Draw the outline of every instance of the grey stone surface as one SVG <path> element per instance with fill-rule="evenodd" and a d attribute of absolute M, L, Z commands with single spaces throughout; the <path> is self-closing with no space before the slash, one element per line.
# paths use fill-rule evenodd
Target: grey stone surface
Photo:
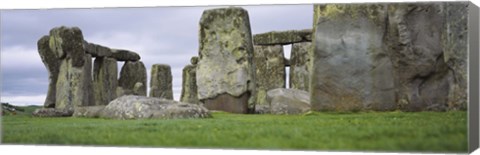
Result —
<path fill-rule="evenodd" d="M 220 110 L 234 112 L 244 112 L 253 111 L 254 107 L 254 99 L 253 95 L 255 90 L 255 80 L 254 82 L 255 69 L 253 63 L 253 49 L 250 25 L 247 11 L 241 8 L 233 7 L 228 8 L 224 8 L 205 10 L 200 20 L 199 53 L 199 60 L 197 70 L 196 78 L 198 89 L 198 96 L 199 100 L 209 100 L 209 102 L 205 102 L 207 108 L 214 110 Z M 233 106 L 222 106 L 218 101 L 214 101 L 220 94 L 225 94 L 232 97 L 222 98 L 231 100 L 226 100 L 225 104 L 242 104 Z M 229 107 L 236 108 L 246 108 L 244 109 L 228 109 Z M 246 100 L 243 98 L 249 98 Z"/>
<path fill-rule="evenodd" d="M 48 72 L 49 77 L 49 83 L 47 95 L 44 103 L 44 107 L 48 108 L 52 108 L 55 107 L 56 95 L 56 83 L 58 78 L 60 63 L 60 59 L 58 59 L 54 52 L 50 49 L 49 44 L 49 36 L 43 36 L 42 38 L 38 40 L 37 45 L 39 54 Z"/>
<path fill-rule="evenodd" d="M 254 61 L 256 72 L 255 82 L 256 84 L 256 93 L 255 98 L 256 96 L 255 102 L 256 106 L 267 104 L 266 95 L 269 90 L 277 88 L 285 88 L 286 82 L 286 76 L 283 47 L 280 45 L 273 45 L 268 46 L 256 45 L 254 47 Z"/>
<path fill-rule="evenodd" d="M 92 43 L 87 43 L 89 42 L 85 41 L 83 42 L 86 53 L 91 54 L 93 58 L 94 57 L 108 57 L 112 55 L 112 52 L 110 48 L 100 45 Z"/>
<path fill-rule="evenodd" d="M 76 107 L 72 115 L 74 117 L 83 117 L 96 118 L 100 117 L 101 113 L 102 113 L 104 108 L 105 108 L 105 105 L 101 105 L 103 106 L 92 106 Z"/>
<path fill-rule="evenodd" d="M 445 57 L 442 47 L 442 35 L 444 30 L 442 25 L 445 25 L 444 3 L 422 3 L 412 4 L 407 3 L 403 4 L 394 4 L 390 5 L 388 10 L 389 20 L 389 32 L 387 36 L 387 40 L 388 48 L 393 50 L 390 53 L 396 75 L 397 93 L 397 100 L 399 108 L 405 111 L 436 110 L 445 110 L 447 107 L 447 103 L 449 92 L 449 79 L 451 75 L 448 66 L 444 61 Z"/>
<path fill-rule="evenodd" d="M 197 93 L 196 73 L 196 65 L 188 65 L 184 67 L 182 73 L 182 90 L 180 100 L 182 102 L 188 103 L 192 103 L 196 104 L 199 103 Z"/>
<path fill-rule="evenodd" d="M 117 97 L 116 91 L 118 84 L 117 76 L 118 76 L 117 62 L 115 59 L 106 57 L 97 57 L 94 62 L 94 75 L 93 73 L 94 80 L 93 82 L 95 105 L 106 105 L 111 101 Z"/>
<path fill-rule="evenodd" d="M 133 62 L 131 61 L 126 61 L 122 67 L 120 73 L 119 81 L 118 82 L 118 86 L 122 89 L 116 92 L 120 92 L 116 95 L 119 96 L 126 95 L 130 95 L 134 93 L 135 84 L 136 85 L 137 85 L 136 91 L 136 95 L 146 96 L 146 90 L 147 72 L 144 64 L 140 61 Z"/>
<path fill-rule="evenodd" d="M 312 40 L 312 30 L 310 29 L 307 29 L 303 30 L 299 30 L 279 31 L 275 31 L 259 34 L 257 34 L 253 36 L 254 44 L 257 45 L 283 45 L 296 43 L 303 42 L 311 42 Z"/>
<path fill-rule="evenodd" d="M 302 90 L 309 91 L 310 79 L 310 75 L 311 69 L 309 64 L 310 64 L 311 59 L 309 56 L 309 50 L 313 50 L 311 44 L 311 42 L 305 42 L 301 43 L 294 43 L 292 46 L 290 57 L 289 66 L 290 64 L 289 79 L 289 88 L 298 89 Z"/>
<path fill-rule="evenodd" d="M 114 58 L 119 61 L 139 61 L 140 59 L 140 55 L 132 51 L 121 49 L 111 49 L 112 53 L 110 57 Z"/>
<path fill-rule="evenodd" d="M 109 103 L 103 110 L 99 116 L 104 118 L 121 119 L 179 119 L 202 118 L 210 118 L 211 116 L 208 110 L 204 107 L 200 105 L 194 104 L 184 103 L 176 101 L 160 98 L 156 98 L 140 96 L 127 95 L 118 98 Z"/>
<path fill-rule="evenodd" d="M 55 108 L 62 109 L 73 110 L 74 107 L 79 106 L 83 106 L 91 104 L 93 102 L 92 97 L 91 82 L 92 84 L 91 75 L 91 56 L 85 53 L 83 45 L 83 38 L 81 30 L 75 27 L 71 28 L 65 27 L 58 27 L 52 29 L 50 32 L 49 46 L 60 59 L 60 67 L 56 87 L 56 95 Z"/>
<path fill-rule="evenodd" d="M 195 56 L 193 57 L 192 57 L 190 61 L 192 65 L 197 65 L 199 60 L 199 58 Z"/>
<path fill-rule="evenodd" d="M 150 91 L 149 97 L 158 97 L 173 100 L 172 79 L 171 67 L 169 65 L 165 64 L 153 64 L 151 70 Z"/>
<path fill-rule="evenodd" d="M 278 89 L 273 89 L 268 91 L 267 94 L 267 100 L 270 106 L 270 113 L 273 114 L 300 114 L 305 113 L 311 110 L 310 101 L 310 97 L 308 92 L 301 90 L 294 89 L 276 88 Z"/>
<path fill-rule="evenodd" d="M 319 21 L 314 26 L 315 35 L 313 43 L 312 64 L 311 83 L 310 88 L 312 109 L 319 111 L 354 111 L 366 109 L 383 110 L 392 110 L 396 108 L 395 99 L 395 93 L 394 76 L 392 63 L 384 47 L 383 41 L 386 31 L 385 25 L 387 17 L 387 8 L 386 4 L 323 4 L 321 5 L 315 5 L 314 15 L 315 21 Z"/>
<path fill-rule="evenodd" d="M 73 112 L 73 110 L 64 109 L 48 108 L 39 108 L 41 109 L 36 109 L 32 112 L 32 116 L 37 117 L 68 117 L 72 116 Z"/>

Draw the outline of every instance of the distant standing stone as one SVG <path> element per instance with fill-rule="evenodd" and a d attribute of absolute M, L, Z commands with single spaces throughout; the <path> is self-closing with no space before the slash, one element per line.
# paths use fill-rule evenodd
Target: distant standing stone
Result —
<path fill-rule="evenodd" d="M 118 94 L 118 96 L 133 94 L 133 91 L 137 82 L 141 83 L 137 91 L 138 92 L 142 93 L 143 94 L 138 94 L 136 95 L 146 96 L 146 88 L 147 74 L 146 69 L 142 61 L 126 61 L 122 67 L 122 68 L 120 72 L 120 76 L 118 82 L 118 86 L 122 88 L 118 91 L 125 93 L 123 94 Z"/>
<path fill-rule="evenodd" d="M 182 77 L 182 89 L 180 101 L 183 102 L 188 103 L 192 103 L 196 104 L 200 101 L 198 101 L 197 92 L 196 73 L 196 65 L 188 65 L 183 68 Z"/>
<path fill-rule="evenodd" d="M 289 88 L 298 89 L 306 91 L 309 91 L 310 73 L 310 60 L 309 51 L 312 50 L 311 42 L 304 42 L 302 43 L 296 43 L 292 44 L 291 57 L 289 63 L 290 64 L 289 79 L 290 79 Z"/>
<path fill-rule="evenodd" d="M 227 8 L 212 9 L 204 11 L 200 20 L 200 30 L 199 57 L 200 59 L 198 63 L 196 76 L 198 89 L 198 98 L 203 101 L 208 109 L 239 113 L 246 113 L 254 110 L 255 78 L 254 80 L 255 69 L 253 63 L 253 49 L 251 32 L 248 14 L 243 8 L 231 7 Z"/>
<path fill-rule="evenodd" d="M 165 64 L 153 64 L 151 70 L 150 93 L 149 96 L 152 97 L 156 97 L 168 99 L 172 100 L 173 98 L 172 83 L 172 77 L 171 68 L 169 65 Z"/>
<path fill-rule="evenodd" d="M 115 59 L 106 57 L 97 57 L 94 62 L 94 75 L 93 73 L 94 81 L 94 87 L 95 105 L 107 105 L 109 102 L 117 97 L 116 92 L 117 87 L 118 85 L 117 74 L 118 69 L 117 68 L 117 62 Z"/>
<path fill-rule="evenodd" d="M 283 47 L 280 45 L 268 45 L 270 46 L 254 45 L 254 61 L 256 72 L 255 83 L 256 81 L 256 106 L 255 104 L 256 109 L 262 105 L 267 104 L 266 98 L 267 92 L 272 89 L 279 88 L 285 88 L 286 82 L 286 78 L 284 56 Z"/>

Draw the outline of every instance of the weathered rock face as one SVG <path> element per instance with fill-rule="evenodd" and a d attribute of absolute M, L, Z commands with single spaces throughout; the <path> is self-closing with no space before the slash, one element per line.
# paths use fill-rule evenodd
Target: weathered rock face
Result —
<path fill-rule="evenodd" d="M 197 73 L 196 77 L 198 89 L 198 96 L 199 100 L 208 100 L 205 104 L 206 107 L 213 110 L 221 110 L 231 112 L 238 112 L 245 113 L 249 110 L 254 110 L 254 99 L 253 95 L 255 90 L 255 83 L 254 79 L 255 69 L 253 63 L 253 49 L 251 33 L 248 14 L 246 10 L 239 8 L 231 7 L 233 8 L 227 8 L 213 9 L 204 11 L 200 21 L 200 37 L 199 60 L 197 68 Z M 224 98 L 219 96 L 229 96 Z M 231 108 L 241 108 L 239 109 L 229 109 Z M 220 103 L 220 100 L 225 101 Z"/>
<path fill-rule="evenodd" d="M 315 17 L 317 22 L 314 26 L 315 34 L 313 44 L 312 72 L 310 89 L 312 109 L 323 111 L 348 111 L 365 109 L 386 110 L 390 110 L 395 108 L 395 104 L 394 75 L 392 71 L 392 63 L 384 49 L 383 38 L 386 32 L 385 22 L 386 22 L 387 8 L 385 4 L 326 4 L 315 6 Z"/>
<path fill-rule="evenodd" d="M 308 92 L 301 90 L 294 89 L 276 88 L 278 89 L 273 89 L 268 91 L 267 94 L 267 100 L 270 106 L 270 113 L 273 114 L 299 114 L 308 112 L 311 108 L 310 103 L 310 97 Z"/>
<path fill-rule="evenodd" d="M 68 117 L 72 116 L 73 112 L 72 110 L 65 109 L 47 108 L 39 108 L 41 109 L 37 109 L 32 112 L 32 116 L 37 117 Z"/>
<path fill-rule="evenodd" d="M 253 40 L 254 38 L 254 44 L 257 45 L 283 45 L 302 42 L 311 42 L 312 40 L 312 30 L 310 29 L 305 29 L 307 30 L 303 30 L 297 31 L 299 30 L 281 31 L 275 31 L 259 34 L 254 35 Z"/>
<path fill-rule="evenodd" d="M 198 57 L 194 56 L 196 57 L 192 57 L 190 61 L 192 65 L 197 65 L 199 60 Z"/>
<path fill-rule="evenodd" d="M 443 12 L 443 3 L 422 3 L 413 5 L 401 4 L 389 5 L 389 32 L 387 38 L 392 62 L 396 73 L 398 94 L 397 95 L 397 102 L 402 110 L 410 111 L 431 110 L 442 110 L 446 108 L 450 88 L 449 83 L 450 73 L 447 65 L 444 61 L 444 55 L 442 47 L 442 34 L 444 34 L 442 25 L 445 24 L 445 16 Z"/>
<path fill-rule="evenodd" d="M 451 3 L 445 3 L 444 9 L 446 22 L 444 26 L 443 37 L 443 57 L 453 75 L 449 82 L 450 82 L 450 87 L 448 99 L 448 107 L 451 109 L 467 109 L 467 100 L 468 92 L 467 94 L 468 80 L 467 68 L 468 50 L 468 28 L 469 2 L 453 2 Z"/>
<path fill-rule="evenodd" d="M 138 96 L 127 95 L 118 98 L 109 103 L 103 110 L 100 115 L 100 117 L 118 119 L 145 119 L 149 118 L 162 119 L 197 118 L 207 118 L 211 117 L 209 111 L 204 107 L 200 105 L 184 103 L 160 98 L 154 98 L 150 97 Z"/>
<path fill-rule="evenodd" d="M 108 57 L 112 55 L 111 49 L 107 47 L 99 45 L 93 43 L 89 43 L 85 41 L 84 42 L 84 47 L 87 53 L 92 55 L 92 57 Z"/>
<path fill-rule="evenodd" d="M 196 65 L 188 65 L 183 68 L 182 77 L 182 89 L 180 101 L 182 102 L 189 103 L 193 103 L 195 104 L 199 103 L 197 95 L 197 91 L 196 74 Z"/>
<path fill-rule="evenodd" d="M 310 50 L 312 50 L 311 42 L 301 42 L 303 43 L 298 43 L 292 44 L 291 57 L 289 63 L 290 67 L 289 76 L 289 88 L 298 89 L 302 90 L 309 91 L 310 73 L 310 58 L 308 54 Z"/>
<path fill-rule="evenodd" d="M 120 72 L 120 77 L 118 82 L 118 86 L 122 88 L 117 92 L 123 92 L 123 94 L 117 94 L 117 96 L 128 95 L 130 95 L 134 93 L 134 88 L 136 93 L 135 95 L 146 96 L 146 81 L 147 77 L 146 73 L 146 69 L 143 63 L 144 62 L 138 61 L 135 62 L 131 61 L 126 61 L 122 67 L 122 68 Z M 134 87 L 137 85 L 137 88 Z"/>
<path fill-rule="evenodd" d="M 59 73 L 56 86 L 56 96 L 55 107 L 59 109 L 64 109 L 71 110 L 77 106 L 83 106 L 91 104 L 92 100 L 91 77 L 91 56 L 85 53 L 83 46 L 83 38 L 81 30 L 75 27 L 71 28 L 63 27 L 58 27 L 51 30 L 50 32 L 49 47 L 53 50 L 57 57 L 61 59 Z"/>
<path fill-rule="evenodd" d="M 120 49 L 111 49 L 112 53 L 111 57 L 114 58 L 119 61 L 138 61 L 140 60 L 140 56 L 136 53 L 131 51 Z"/>
<path fill-rule="evenodd" d="M 150 93 L 149 97 L 158 97 L 173 100 L 172 81 L 172 77 L 171 68 L 169 65 L 163 64 L 153 64 L 151 70 Z"/>
<path fill-rule="evenodd" d="M 105 107 L 104 105 L 102 106 L 90 106 L 80 107 L 76 107 L 72 115 L 74 117 L 83 117 L 96 118 L 100 117 L 100 116 L 102 112 Z"/>
<path fill-rule="evenodd" d="M 256 87 L 256 97 L 255 101 L 256 107 L 260 105 L 267 104 L 266 94 L 269 90 L 277 88 L 285 88 L 286 79 L 284 58 L 283 47 L 280 45 L 271 46 L 267 46 L 255 45 L 254 48 L 254 62 L 256 70 L 256 75 L 255 79 Z"/>
<path fill-rule="evenodd" d="M 38 51 L 43 63 L 47 69 L 49 76 L 49 85 L 48 89 L 47 96 L 44 103 L 44 107 L 51 108 L 55 107 L 56 95 L 56 84 L 59 72 L 60 61 L 49 47 L 49 36 L 43 36 L 37 43 Z"/>
<path fill-rule="evenodd" d="M 94 62 L 94 72 L 93 76 L 94 78 L 93 85 L 94 91 L 95 105 L 106 105 L 111 101 L 117 97 L 116 92 L 116 91 L 118 84 L 117 76 L 118 72 L 117 67 L 117 62 L 115 59 L 106 57 L 97 57 Z"/>

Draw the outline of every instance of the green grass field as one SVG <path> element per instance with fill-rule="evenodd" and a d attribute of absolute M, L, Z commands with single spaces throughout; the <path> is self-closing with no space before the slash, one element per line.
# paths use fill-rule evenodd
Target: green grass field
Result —
<path fill-rule="evenodd" d="M 123 146 L 193 148 L 213 148 L 271 150 L 321 150 L 344 151 L 359 151 L 432 152 L 467 152 L 467 113 L 458 111 L 454 112 L 420 112 L 416 113 L 394 112 L 337 113 L 322 113 L 316 112 L 303 115 L 278 116 L 274 115 L 246 115 L 223 113 L 213 113 L 213 118 L 208 119 L 158 120 L 116 120 L 85 118 L 33 118 L 29 114 L 34 107 L 28 107 L 25 114 L 2 117 L 2 143 L 13 144 L 44 144 L 67 145 Z"/>

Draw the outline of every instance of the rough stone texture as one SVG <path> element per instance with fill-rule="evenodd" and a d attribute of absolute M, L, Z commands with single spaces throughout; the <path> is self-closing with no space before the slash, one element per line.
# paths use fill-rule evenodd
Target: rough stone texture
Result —
<path fill-rule="evenodd" d="M 182 102 L 188 103 L 192 103 L 196 104 L 199 103 L 197 93 L 196 73 L 196 65 L 188 65 L 183 68 L 182 77 L 182 90 L 180 100 Z"/>
<path fill-rule="evenodd" d="M 94 78 L 93 85 L 94 91 L 95 105 L 106 105 L 111 101 L 117 97 L 116 93 L 116 89 L 118 84 L 117 76 L 118 76 L 117 62 L 115 59 L 106 57 L 97 57 L 94 62 L 94 72 L 93 76 Z"/>
<path fill-rule="evenodd" d="M 397 100 L 400 109 L 407 111 L 434 110 L 446 110 L 450 87 L 448 82 L 451 77 L 448 66 L 445 62 L 445 58 L 442 46 L 442 35 L 444 32 L 443 26 L 445 23 L 445 16 L 443 6 L 444 3 L 417 3 L 413 5 L 407 3 L 405 4 L 395 4 L 389 5 L 389 32 L 387 38 L 388 45 L 391 50 L 391 57 L 396 75 L 396 83 L 398 91 Z"/>
<path fill-rule="evenodd" d="M 72 116 L 75 117 L 85 117 L 94 118 L 98 118 L 103 111 L 104 107 L 105 108 L 104 104 L 103 106 L 94 106 L 76 107 L 75 109 Z"/>
<path fill-rule="evenodd" d="M 93 92 L 91 85 L 92 82 L 91 77 L 91 56 L 85 53 L 83 46 L 83 38 L 81 30 L 75 27 L 71 28 L 63 27 L 57 27 L 50 31 L 49 47 L 53 50 L 57 57 L 61 59 L 59 73 L 56 86 L 56 95 L 55 108 L 62 109 L 73 110 L 74 107 L 79 106 L 83 106 L 91 104 L 93 101 L 91 96 Z"/>
<path fill-rule="evenodd" d="M 93 43 L 89 43 L 86 41 L 83 42 L 86 53 L 91 54 L 93 58 L 94 57 L 108 57 L 112 55 L 111 49 L 107 47 L 100 45 L 95 44 Z"/>
<path fill-rule="evenodd" d="M 306 91 L 294 89 L 276 88 L 278 89 L 273 89 L 268 91 L 267 94 L 267 100 L 270 106 L 270 113 L 273 114 L 300 114 L 308 112 L 311 108 L 310 103 L 310 97 L 308 92 Z"/>
<path fill-rule="evenodd" d="M 48 72 L 49 76 L 49 83 L 47 95 L 44 103 L 44 107 L 48 108 L 52 108 L 55 107 L 56 95 L 56 84 L 58 77 L 60 64 L 60 60 L 56 57 L 55 53 L 50 49 L 49 44 L 49 36 L 43 36 L 42 38 L 38 40 L 37 45 L 39 54 Z"/>
<path fill-rule="evenodd" d="M 245 112 L 254 110 L 254 98 L 255 84 L 255 68 L 253 64 L 253 49 L 250 25 L 249 21 L 248 12 L 241 8 L 232 7 L 228 8 L 213 9 L 204 11 L 200 20 L 200 27 L 199 60 L 197 68 L 197 73 L 196 77 L 198 89 L 198 96 L 199 100 L 209 100 L 205 103 L 207 108 L 214 108 L 210 110 L 220 110 L 230 112 Z M 221 106 L 216 104 L 238 104 L 234 106 Z M 221 95 L 230 96 L 224 98 L 220 97 Z M 228 109 L 230 108 L 242 108 L 240 109 Z M 220 100 L 225 102 L 220 103 Z"/>
<path fill-rule="evenodd" d="M 290 67 L 289 76 L 289 88 L 298 89 L 302 90 L 309 91 L 310 73 L 310 58 L 308 54 L 311 49 L 312 51 L 312 47 L 310 42 L 305 42 L 301 43 L 295 43 L 292 45 L 291 56 L 289 63 Z"/>
<path fill-rule="evenodd" d="M 73 110 L 62 109 L 50 108 L 39 108 L 41 109 L 37 109 L 32 112 L 32 116 L 37 117 L 68 117 L 72 116 L 73 112 Z"/>
<path fill-rule="evenodd" d="M 133 89 L 134 90 L 136 83 L 137 85 L 136 93 L 135 95 L 147 96 L 146 95 L 146 86 L 147 74 L 145 66 L 142 61 L 131 62 L 133 61 L 126 61 L 122 67 L 121 71 L 120 72 L 120 76 L 118 82 L 118 86 L 121 87 L 117 96 L 130 95 L 134 93 Z M 136 82 L 141 83 L 139 84 Z"/>
<path fill-rule="evenodd" d="M 395 103 L 394 76 L 392 70 L 392 64 L 384 49 L 383 38 L 386 32 L 386 14 L 387 9 L 386 4 L 324 4 L 315 6 L 314 17 L 317 22 L 314 26 L 315 34 L 313 43 L 312 64 L 312 71 L 310 88 L 312 109 L 322 111 L 353 111 L 365 109 L 384 110 L 392 110 L 396 107 Z"/>
<path fill-rule="evenodd" d="M 111 49 L 112 53 L 112 55 L 110 57 L 114 58 L 119 61 L 139 61 L 140 59 L 140 58 L 139 54 L 136 53 L 131 51 L 120 49 Z"/>
<path fill-rule="evenodd" d="M 445 3 L 445 7 L 444 11 L 446 15 L 446 22 L 444 26 L 443 37 L 443 50 L 444 54 L 443 58 L 449 67 L 450 71 L 453 75 L 449 82 L 450 82 L 450 87 L 448 99 L 448 105 L 449 109 L 467 109 L 468 95 L 467 91 L 468 85 L 467 63 L 468 55 L 468 26 L 469 2 L 451 2 L 449 3 Z"/>
<path fill-rule="evenodd" d="M 171 67 L 169 65 L 165 64 L 153 64 L 151 70 L 150 93 L 149 96 L 152 97 L 158 97 L 173 100 L 172 79 Z"/>
<path fill-rule="evenodd" d="M 196 57 L 192 57 L 190 61 L 192 65 L 197 65 L 199 60 L 198 61 L 198 57 L 194 56 Z"/>
<path fill-rule="evenodd" d="M 268 46 L 254 45 L 254 62 L 256 70 L 256 75 L 255 79 L 256 87 L 256 97 L 255 102 L 256 106 L 261 105 L 268 104 L 266 97 L 267 91 L 277 88 L 285 88 L 286 78 L 283 48 L 281 45 Z"/>
<path fill-rule="evenodd" d="M 211 117 L 209 111 L 204 107 L 200 105 L 185 103 L 180 102 L 161 98 L 154 98 L 150 97 L 138 96 L 127 95 L 118 98 L 109 103 L 103 110 L 100 117 L 117 119 L 177 119 L 184 118 L 182 119 L 191 118 L 207 118 Z"/>
<path fill-rule="evenodd" d="M 304 30 L 300 30 L 280 31 L 275 31 L 259 34 L 254 35 L 253 39 L 255 45 L 283 45 L 301 42 L 311 42 L 312 40 L 312 31 L 311 29 L 308 29 Z"/>

